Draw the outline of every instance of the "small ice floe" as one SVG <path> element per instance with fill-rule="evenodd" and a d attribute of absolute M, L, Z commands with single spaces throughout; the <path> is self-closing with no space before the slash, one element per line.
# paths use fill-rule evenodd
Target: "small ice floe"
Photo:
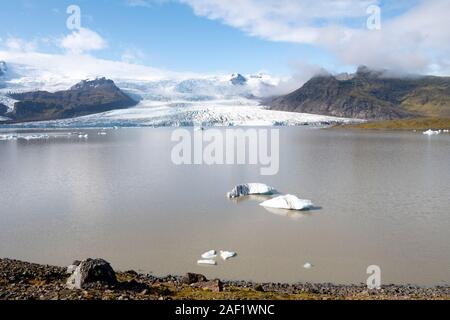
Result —
<path fill-rule="evenodd" d="M 106 136 L 108 134 L 106 132 L 102 131 L 103 132 L 98 132 L 98 135 L 102 136 Z"/>
<path fill-rule="evenodd" d="M 310 263 L 308 262 L 304 264 L 303 267 L 303 268 L 308 269 L 310 269 L 314 266 Z"/>
<path fill-rule="evenodd" d="M 0 141 L 7 141 L 16 140 L 18 139 L 17 135 L 12 134 L 10 135 L 0 135 Z"/>
<path fill-rule="evenodd" d="M 202 259 L 210 260 L 216 258 L 217 256 L 217 254 L 215 250 L 211 250 L 207 252 L 205 252 L 205 253 L 201 255 Z"/>
<path fill-rule="evenodd" d="M 227 193 L 227 197 L 231 199 L 249 195 L 270 195 L 275 193 L 276 191 L 274 188 L 264 184 L 260 183 L 247 183 L 249 184 L 244 184 L 234 187 L 232 191 Z"/>
<path fill-rule="evenodd" d="M 27 135 L 25 136 L 18 136 L 18 139 L 27 141 L 38 140 L 46 140 L 50 138 L 50 136 L 48 135 Z"/>
<path fill-rule="evenodd" d="M 299 211 L 313 209 L 315 205 L 309 200 L 300 199 L 293 195 L 284 195 L 266 201 L 260 204 L 261 206 L 270 208 L 274 208 L 292 210 L 297 210 Z"/>
<path fill-rule="evenodd" d="M 198 259 L 197 264 L 202 265 L 217 265 L 216 261 L 215 261 L 211 259 L 202 259 L 204 260 L 199 260 Z"/>
<path fill-rule="evenodd" d="M 446 130 L 443 130 L 443 133 L 449 133 L 450 132 L 447 128 Z"/>
<path fill-rule="evenodd" d="M 237 256 L 237 253 L 236 252 L 228 251 L 220 251 L 220 255 L 222 259 L 226 261 L 227 260 L 231 258 L 233 258 Z"/>
<path fill-rule="evenodd" d="M 434 135 L 438 135 L 442 133 L 442 130 L 434 130 L 430 129 L 422 133 L 425 135 L 431 136 Z"/>
<path fill-rule="evenodd" d="M 87 139 L 88 138 L 88 134 L 79 134 L 78 137 L 80 139 Z"/>

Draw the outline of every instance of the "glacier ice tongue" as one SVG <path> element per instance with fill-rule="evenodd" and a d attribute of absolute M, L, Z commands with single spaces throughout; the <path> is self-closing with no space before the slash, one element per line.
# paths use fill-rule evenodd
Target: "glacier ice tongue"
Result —
<path fill-rule="evenodd" d="M 231 199 L 233 198 L 237 198 L 241 196 L 254 195 L 269 195 L 275 193 L 276 191 L 274 188 L 264 184 L 260 183 L 250 183 L 246 184 L 243 184 L 235 186 L 232 191 L 227 193 L 227 197 Z"/>
<path fill-rule="evenodd" d="M 312 209 L 315 205 L 309 200 L 300 199 L 293 195 L 283 195 L 278 197 L 268 200 L 260 204 L 261 206 L 270 208 L 274 208 L 291 210 L 295 210 L 299 211 Z"/>

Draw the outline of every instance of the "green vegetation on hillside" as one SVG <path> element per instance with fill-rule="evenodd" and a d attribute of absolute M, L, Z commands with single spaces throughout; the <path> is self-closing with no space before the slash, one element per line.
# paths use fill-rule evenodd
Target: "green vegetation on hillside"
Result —
<path fill-rule="evenodd" d="M 384 130 L 426 130 L 431 129 L 435 130 L 444 129 L 450 129 L 450 118 L 419 118 L 417 119 L 391 120 L 385 121 L 365 122 L 367 123 L 343 125 L 337 127 L 339 128 L 354 129 L 361 129 Z"/>

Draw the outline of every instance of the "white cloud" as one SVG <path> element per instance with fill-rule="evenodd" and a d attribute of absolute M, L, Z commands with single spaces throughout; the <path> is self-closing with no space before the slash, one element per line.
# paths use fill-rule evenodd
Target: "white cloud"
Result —
<path fill-rule="evenodd" d="M 116 80 L 152 81 L 166 79 L 184 79 L 202 76 L 194 73 L 181 73 L 135 64 L 130 64 L 125 62 L 108 60 L 96 58 L 90 55 L 69 53 L 65 54 L 51 54 L 35 52 L 24 52 L 0 51 L 0 61 L 5 61 L 11 65 L 22 66 L 28 70 L 30 75 L 36 74 L 30 78 L 37 82 L 41 82 L 44 84 L 50 84 L 54 82 L 65 87 L 83 79 L 101 77 L 105 77 Z M 40 77 L 41 81 L 35 80 Z"/>
<path fill-rule="evenodd" d="M 106 48 L 107 44 L 105 40 L 96 32 L 86 28 L 82 28 L 75 31 L 65 37 L 61 41 L 60 46 L 70 52 L 79 54 L 92 51 L 99 50 Z"/>
<path fill-rule="evenodd" d="M 450 62 L 448 58 L 450 51 L 450 20 L 448 16 L 450 9 L 450 0 L 421 0 L 418 5 L 408 11 L 404 9 L 406 3 L 401 0 L 396 9 L 403 8 L 403 14 L 389 18 L 382 10 L 382 29 L 378 31 L 371 31 L 364 27 L 367 16 L 366 10 L 370 4 L 378 4 L 380 0 L 341 0 L 337 1 L 323 0 L 230 0 L 226 1 L 214 0 L 178 0 L 192 7 L 196 15 L 203 16 L 242 30 L 250 35 L 269 40 L 316 45 L 325 48 L 331 52 L 342 62 L 348 64 L 366 64 L 373 67 L 390 68 L 419 72 L 450 73 Z M 352 28 L 348 22 L 353 22 Z"/>
<path fill-rule="evenodd" d="M 121 59 L 121 61 L 132 64 L 142 64 L 146 56 L 144 52 L 142 50 L 132 47 L 134 48 L 129 48 L 125 50 L 122 54 Z"/>
<path fill-rule="evenodd" d="M 126 5 L 127 5 L 131 7 L 151 7 L 156 4 L 157 5 L 162 4 L 169 1 L 170 0 L 127 0 L 125 1 Z"/>
<path fill-rule="evenodd" d="M 36 40 L 31 41 L 27 41 L 23 39 L 16 37 L 10 37 L 5 40 L 4 44 L 9 50 L 19 52 L 26 52 L 35 51 L 37 48 L 37 44 Z"/>

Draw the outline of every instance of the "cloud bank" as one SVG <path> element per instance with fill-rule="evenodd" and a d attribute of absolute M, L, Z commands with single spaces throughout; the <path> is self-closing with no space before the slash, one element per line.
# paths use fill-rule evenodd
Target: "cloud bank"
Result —
<path fill-rule="evenodd" d="M 81 28 L 78 30 L 74 31 L 70 34 L 66 36 L 62 39 L 60 44 L 61 48 L 65 49 L 69 52 L 79 54 L 92 51 L 104 49 L 107 47 L 106 41 L 96 32 L 86 28 Z"/>
<path fill-rule="evenodd" d="M 448 16 L 450 9 L 450 0 L 422 0 L 410 8 L 407 1 L 402 0 L 382 6 L 381 14 L 382 24 L 381 30 L 370 30 L 366 28 L 368 16 L 367 9 L 370 5 L 381 5 L 381 0 L 342 0 L 336 1 L 322 0 L 178 0 L 190 6 L 196 15 L 219 21 L 227 25 L 241 30 L 249 35 L 269 40 L 313 45 L 322 47 L 332 53 L 342 63 L 356 65 L 363 64 L 378 68 L 396 69 L 400 71 L 430 73 L 450 73 L 449 55 L 450 51 L 450 20 Z M 400 9 L 401 14 L 393 15 L 390 9 Z"/>

